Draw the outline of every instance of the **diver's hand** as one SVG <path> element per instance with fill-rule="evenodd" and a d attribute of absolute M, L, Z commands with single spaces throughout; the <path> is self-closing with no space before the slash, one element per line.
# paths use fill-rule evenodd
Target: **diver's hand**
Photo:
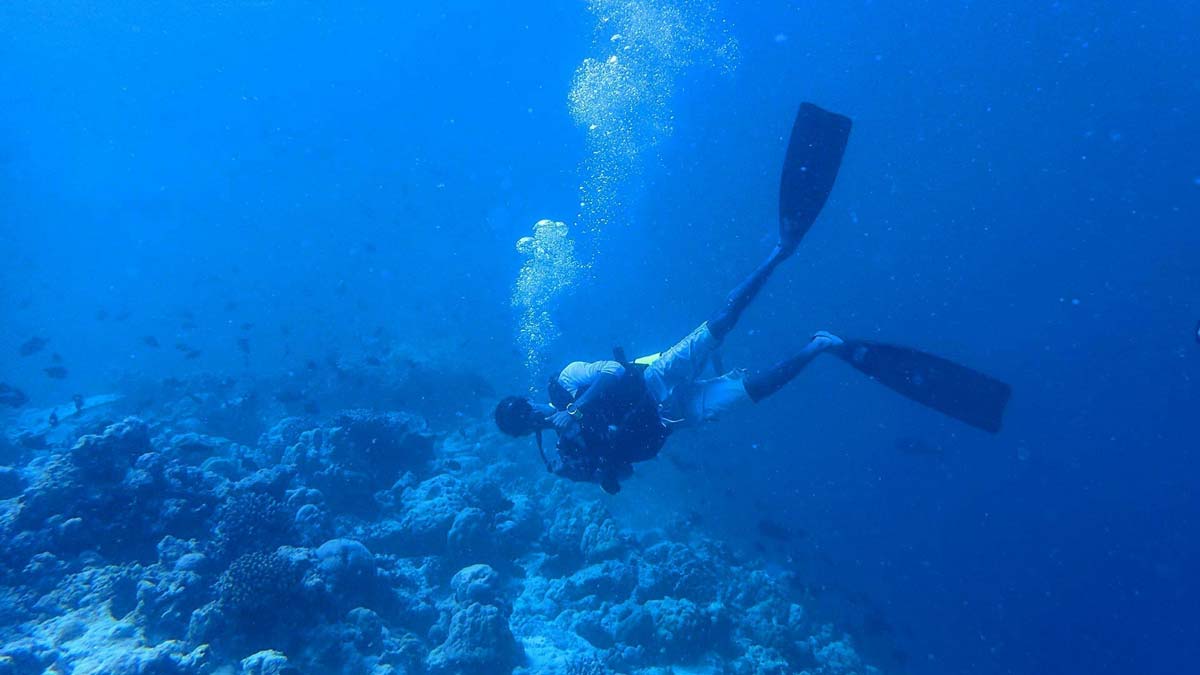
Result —
<path fill-rule="evenodd" d="M 573 435 L 578 432 L 578 424 L 570 414 L 565 411 L 559 411 L 546 418 L 554 427 L 559 434 L 568 435 Z"/>

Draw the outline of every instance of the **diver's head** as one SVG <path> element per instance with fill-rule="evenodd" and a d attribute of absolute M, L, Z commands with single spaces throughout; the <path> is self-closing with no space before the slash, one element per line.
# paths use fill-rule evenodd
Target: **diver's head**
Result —
<path fill-rule="evenodd" d="M 543 421 L 527 398 L 518 396 L 510 396 L 501 400 L 496 407 L 494 416 L 497 427 L 505 434 L 516 437 L 525 436 L 536 432 L 544 426 Z"/>

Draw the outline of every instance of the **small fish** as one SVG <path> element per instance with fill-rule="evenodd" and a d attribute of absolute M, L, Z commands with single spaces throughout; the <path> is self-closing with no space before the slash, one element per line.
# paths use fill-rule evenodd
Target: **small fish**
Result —
<path fill-rule="evenodd" d="M 0 404 L 6 405 L 14 408 L 18 408 L 24 405 L 28 402 L 27 396 L 20 390 L 0 382 Z"/>
<path fill-rule="evenodd" d="M 60 364 L 63 362 L 63 358 L 60 353 L 54 352 L 51 357 L 52 362 L 56 364 Z"/>
<path fill-rule="evenodd" d="M 243 322 L 240 326 L 240 330 L 244 332 L 251 330 L 254 326 L 254 324 L 249 322 Z"/>
<path fill-rule="evenodd" d="M 160 344 L 156 337 L 149 335 L 142 337 L 142 342 L 147 346 L 153 348 L 159 348 Z"/>
<path fill-rule="evenodd" d="M 51 427 L 56 427 L 59 423 L 59 419 L 57 415 L 56 411 L 52 411 L 47 421 Z"/>
<path fill-rule="evenodd" d="M 96 321 L 106 321 L 109 317 L 109 312 L 105 309 L 101 309 L 96 312 L 95 317 Z"/>
<path fill-rule="evenodd" d="M 187 352 L 192 351 L 192 347 L 182 342 L 176 342 L 174 348 L 178 351 L 183 352 Z"/>
<path fill-rule="evenodd" d="M 84 400 L 83 396 L 77 393 L 72 398 L 75 408 L 75 413 L 78 414 L 83 411 L 84 405 Z"/>
<path fill-rule="evenodd" d="M 122 310 L 114 316 L 116 321 L 122 322 L 127 320 L 131 316 L 131 312 L 128 310 Z"/>
<path fill-rule="evenodd" d="M 180 329 L 186 332 L 194 332 L 198 328 L 197 324 L 190 320 L 184 320 L 180 325 Z"/>
<path fill-rule="evenodd" d="M 185 359 L 192 360 L 197 358 L 203 353 L 199 350 L 193 349 L 184 354 Z"/>
<path fill-rule="evenodd" d="M 236 311 L 238 307 L 238 303 L 233 300 L 227 300 L 224 305 L 224 310 L 227 312 L 231 312 Z"/>
<path fill-rule="evenodd" d="M 51 379 L 64 379 L 68 376 L 68 372 L 66 368 L 61 366 L 52 366 L 43 369 L 44 373 Z"/>
<path fill-rule="evenodd" d="M 35 336 L 20 345 L 19 350 L 20 357 L 28 357 L 42 350 L 48 344 L 49 340 Z"/>
<path fill-rule="evenodd" d="M 317 403 L 313 401 L 306 401 L 303 406 L 303 409 L 306 414 L 313 415 L 318 415 L 320 411 L 319 407 Z"/>
<path fill-rule="evenodd" d="M 239 350 L 245 354 L 249 355 L 250 351 L 250 344 L 248 338 L 244 337 L 239 337 L 236 342 Z"/>
<path fill-rule="evenodd" d="M 310 359 L 306 363 L 306 368 L 311 371 L 317 370 L 319 366 L 315 360 Z"/>
<path fill-rule="evenodd" d="M 382 366 L 382 361 L 377 357 L 373 356 L 369 356 L 364 359 L 366 364 L 370 366 L 377 367 Z"/>

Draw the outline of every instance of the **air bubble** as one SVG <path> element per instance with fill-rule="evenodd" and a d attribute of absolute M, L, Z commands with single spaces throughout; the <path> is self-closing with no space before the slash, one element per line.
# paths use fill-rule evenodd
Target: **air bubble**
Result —
<path fill-rule="evenodd" d="M 737 44 L 722 31 L 713 0 L 674 2 L 666 0 L 594 0 L 587 5 L 597 19 L 593 55 L 585 59 L 577 69 L 568 97 L 570 111 L 577 124 L 587 130 L 588 158 L 582 167 L 581 206 L 577 226 L 590 239 L 588 261 L 594 260 L 599 238 L 608 225 L 628 219 L 620 217 L 623 188 L 640 172 L 645 153 L 673 131 L 673 117 L 670 105 L 679 78 L 687 68 L 697 64 L 730 72 L 737 60 Z"/>
<path fill-rule="evenodd" d="M 737 43 L 726 35 L 715 13 L 715 0 L 591 0 L 587 7 L 597 19 L 592 54 L 578 65 L 567 98 L 571 116 L 586 133 L 586 159 L 582 162 L 579 207 L 574 228 L 585 254 L 577 255 L 576 244 L 564 223 L 545 219 L 536 223 L 533 235 L 519 239 L 517 249 L 525 258 L 511 299 L 518 314 L 518 340 L 531 372 L 541 371 L 548 346 L 560 335 L 553 317 L 564 296 L 593 265 L 606 227 L 629 220 L 622 212 L 628 184 L 640 173 L 646 152 L 672 133 L 673 116 L 670 104 L 680 76 L 691 66 L 700 65 L 731 73 L 738 58 Z"/>
<path fill-rule="evenodd" d="M 534 224 L 532 236 L 521 237 L 516 244 L 516 249 L 525 259 L 514 288 L 512 302 L 518 313 L 518 343 L 526 358 L 526 366 L 533 372 L 540 370 L 546 349 L 560 334 L 551 314 L 564 295 L 576 284 L 582 268 L 575 255 L 575 246 L 565 223 L 544 219 Z"/>

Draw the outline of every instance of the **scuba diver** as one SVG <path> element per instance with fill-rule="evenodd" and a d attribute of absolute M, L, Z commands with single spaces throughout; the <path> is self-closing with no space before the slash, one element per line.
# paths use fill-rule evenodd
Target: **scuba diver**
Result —
<path fill-rule="evenodd" d="M 630 361 L 619 347 L 611 360 L 570 363 L 548 382 L 548 403 L 518 396 L 505 397 L 495 408 L 495 421 L 501 432 L 516 437 L 534 434 L 546 470 L 571 480 L 598 483 L 609 495 L 620 491 L 620 482 L 633 474 L 632 464 L 654 458 L 673 430 L 708 423 L 742 404 L 763 401 L 791 381 L 818 355 L 828 352 L 882 384 L 911 399 L 978 428 L 997 433 L 1011 391 L 1008 385 L 957 363 L 913 349 L 867 341 L 843 339 L 827 331 L 818 331 L 797 354 L 763 371 L 723 370 L 717 349 L 777 267 L 796 251 L 802 238 L 815 221 L 833 188 L 849 137 L 851 119 L 804 102 L 796 117 L 781 176 L 779 241 L 765 261 L 730 293 L 725 303 L 701 325 L 667 351 Z M 547 456 L 541 437 L 546 430 L 555 430 L 557 439 L 555 456 Z"/>

